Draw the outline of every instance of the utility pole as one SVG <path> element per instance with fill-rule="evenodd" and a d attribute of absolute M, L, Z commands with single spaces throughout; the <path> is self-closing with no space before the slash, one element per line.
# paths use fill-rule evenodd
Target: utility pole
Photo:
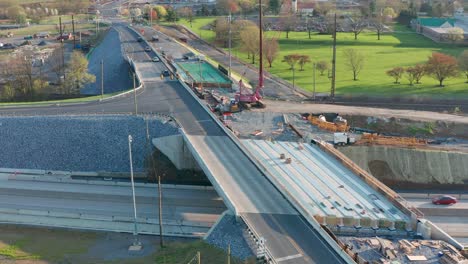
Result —
<path fill-rule="evenodd" d="M 231 14 L 231 8 L 229 11 L 228 24 L 229 22 L 229 66 L 228 77 L 231 78 L 231 74 L 232 60 L 231 50 L 232 46 L 232 38 L 231 33 L 232 35 L 231 26 L 232 19 Z"/>
<path fill-rule="evenodd" d="M 230 259 L 231 261 L 231 246 L 229 242 L 228 247 L 227 254 L 228 252 L 227 264 L 230 264 L 231 263 Z"/>
<path fill-rule="evenodd" d="M 198 250 L 197 255 L 198 264 L 201 264 L 201 255 L 199 251 Z"/>
<path fill-rule="evenodd" d="M 259 61 L 259 84 L 258 86 L 260 89 L 263 88 L 263 20 L 262 15 L 263 17 L 262 6 L 262 0 L 259 0 L 259 52 L 260 50 L 259 56 L 260 54 Z"/>
<path fill-rule="evenodd" d="M 101 99 L 103 99 L 104 91 L 104 64 L 102 59 L 100 65 L 101 63 Z"/>
<path fill-rule="evenodd" d="M 159 199 L 159 222 L 160 240 L 160 247 L 163 248 L 164 246 L 163 239 L 163 235 L 162 210 L 162 193 L 161 180 L 161 176 L 158 176 L 158 181 Z"/>
<path fill-rule="evenodd" d="M 314 62 L 313 65 L 313 99 L 315 102 L 316 96 L 316 62 Z"/>
<path fill-rule="evenodd" d="M 59 26 L 60 36 L 61 46 L 62 64 L 62 71 L 64 80 L 65 82 L 65 62 L 64 47 L 63 30 L 61 16 L 59 18 Z"/>
<path fill-rule="evenodd" d="M 335 92 L 336 86 L 335 88 L 336 78 L 336 45 L 337 25 L 337 17 L 335 12 L 334 18 L 334 22 L 333 39 L 333 49 L 332 68 L 332 74 L 331 87 L 331 91 L 330 95 L 333 101 L 334 101 Z"/>
<path fill-rule="evenodd" d="M 133 79 L 134 95 L 134 101 L 135 111 L 135 115 L 137 115 L 137 101 L 136 86 L 136 80 L 135 73 L 133 73 Z"/>
<path fill-rule="evenodd" d="M 128 134 L 129 159 L 130 163 L 131 180 L 132 194 L 133 205 L 134 217 L 134 231 L 133 236 L 134 234 L 134 239 L 133 246 L 141 246 L 141 244 L 138 239 L 137 219 L 136 203 L 135 192 L 134 182 L 133 171 L 132 151 L 131 145 L 133 140 L 132 136 Z"/>
<path fill-rule="evenodd" d="M 72 15 L 72 23 L 73 39 L 73 49 L 77 48 L 76 47 L 76 41 L 75 30 L 74 15 Z"/>

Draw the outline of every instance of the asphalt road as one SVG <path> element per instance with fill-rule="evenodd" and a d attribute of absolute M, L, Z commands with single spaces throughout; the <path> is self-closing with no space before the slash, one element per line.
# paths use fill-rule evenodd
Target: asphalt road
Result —
<path fill-rule="evenodd" d="M 453 205 L 434 205 L 431 201 L 433 197 L 437 196 L 436 194 L 420 193 L 398 193 L 408 201 L 410 206 L 414 206 L 423 212 L 426 218 L 463 244 L 468 245 L 468 194 L 464 192 L 458 203 Z M 460 194 L 451 194 L 456 197 L 460 199 Z"/>
<path fill-rule="evenodd" d="M 120 216 L 133 217 L 131 186 L 99 185 L 94 185 L 79 183 L 48 182 L 4 180 L 0 189 L 0 208 L 22 209 L 90 214 L 109 216 Z M 209 226 L 213 224 L 222 212 L 226 209 L 221 199 L 212 191 L 184 189 L 163 188 L 163 221 L 196 222 Z M 158 204 L 159 200 L 158 191 L 155 186 L 135 188 L 138 218 L 158 218 Z"/>
<path fill-rule="evenodd" d="M 149 61 L 155 54 L 143 51 L 146 44 L 135 41 L 137 36 L 123 25 L 115 25 L 121 33 L 121 41 L 131 44 L 132 50 L 132 55 L 138 70 L 143 72 L 144 89 L 140 90 L 136 98 L 139 112 L 169 114 L 176 118 L 191 142 L 198 150 L 203 149 L 212 151 L 199 151 L 208 159 L 210 168 L 215 174 L 217 179 L 228 193 L 232 202 L 245 210 L 240 210 L 240 214 L 259 235 L 265 237 L 267 241 L 267 246 L 275 258 L 282 260 L 281 263 L 346 263 L 321 237 L 317 231 L 311 228 L 278 191 L 271 184 L 245 155 L 234 144 L 224 133 L 205 110 L 196 102 L 192 95 L 177 81 L 160 79 L 158 73 L 165 68 L 162 63 L 154 63 Z M 100 103 L 95 102 L 86 104 L 35 108 L 1 108 L 0 113 L 32 115 L 71 114 L 94 114 L 131 113 L 134 109 L 133 99 L 132 95 L 125 97 Z"/>

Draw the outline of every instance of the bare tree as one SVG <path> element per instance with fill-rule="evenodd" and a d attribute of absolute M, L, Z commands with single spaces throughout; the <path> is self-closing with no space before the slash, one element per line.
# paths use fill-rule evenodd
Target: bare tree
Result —
<path fill-rule="evenodd" d="M 57 83 L 60 83 L 60 88 L 62 93 L 64 92 L 63 87 L 62 78 L 64 78 L 65 68 L 62 50 L 63 46 L 54 49 L 53 51 L 48 58 L 47 57 L 46 63 L 52 73 L 54 73 L 56 77 Z"/>
<path fill-rule="evenodd" d="M 278 40 L 274 38 L 268 38 L 263 42 L 264 44 L 263 55 L 264 53 L 265 58 L 268 62 L 269 64 L 269 68 L 273 67 L 272 66 L 273 61 L 277 58 L 279 51 L 279 47 Z"/>
<path fill-rule="evenodd" d="M 466 50 L 459 56 L 458 60 L 459 70 L 465 75 L 467 80 L 466 81 L 468 84 L 468 50 Z"/>
<path fill-rule="evenodd" d="M 255 58 L 259 51 L 259 28 L 256 26 L 248 26 L 241 31 L 240 34 L 241 43 L 242 43 L 241 49 L 249 54 L 250 54 L 252 60 L 252 64 L 255 64 Z"/>
<path fill-rule="evenodd" d="M 410 85 L 413 85 L 413 81 L 415 81 L 417 85 L 418 83 L 419 85 L 420 81 L 425 74 L 426 72 L 426 66 L 422 64 L 418 64 L 413 67 L 409 67 L 406 69 L 407 77 L 410 83 Z"/>
<path fill-rule="evenodd" d="M 379 40 L 381 39 L 381 35 L 384 31 L 386 28 L 385 22 L 384 18 L 382 14 L 378 14 L 372 21 L 372 25 L 376 32 Z"/>
<path fill-rule="evenodd" d="M 353 80 L 356 81 L 359 74 L 363 68 L 364 66 L 365 58 L 364 54 L 363 54 L 355 49 L 349 48 L 350 49 L 346 49 L 343 51 L 345 58 L 345 64 L 353 73 Z"/>
<path fill-rule="evenodd" d="M 282 17 L 280 22 L 281 24 L 282 29 L 286 34 L 286 38 L 289 38 L 289 33 L 294 30 L 294 29 L 296 25 L 296 18 L 294 14 L 289 14 L 286 16 Z"/>
<path fill-rule="evenodd" d="M 352 18 L 351 19 L 351 23 L 349 24 L 351 32 L 355 35 L 354 36 L 355 40 L 357 40 L 358 35 L 366 28 L 368 23 L 367 22 L 364 18 L 356 16 Z"/>
<path fill-rule="evenodd" d="M 330 66 L 328 62 L 326 61 L 319 61 L 318 63 L 317 61 L 316 67 L 318 71 L 319 71 L 321 76 L 323 76 L 325 71 L 329 70 Z"/>

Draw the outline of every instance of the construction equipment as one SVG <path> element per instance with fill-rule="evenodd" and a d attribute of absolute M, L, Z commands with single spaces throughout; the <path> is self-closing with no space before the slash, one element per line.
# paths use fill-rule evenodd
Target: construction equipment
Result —
<path fill-rule="evenodd" d="M 258 85 L 253 93 L 245 94 L 243 93 L 243 89 L 244 87 L 242 79 L 240 79 L 239 84 L 239 92 L 235 94 L 235 98 L 236 102 L 237 102 L 245 108 L 249 109 L 252 105 L 253 106 L 260 108 L 264 108 L 267 106 L 261 101 L 262 97 L 260 94 L 260 89 L 262 88 Z"/>
<path fill-rule="evenodd" d="M 324 115 L 316 116 L 310 115 L 309 114 L 308 119 L 312 124 L 317 126 L 321 129 L 327 130 L 333 132 L 346 132 L 349 130 L 349 126 L 347 124 L 346 120 L 341 118 L 336 118 L 334 119 L 338 122 L 328 122 L 325 117 Z"/>
<path fill-rule="evenodd" d="M 348 133 L 344 132 L 336 132 L 338 133 L 334 133 L 334 144 L 337 145 L 346 145 L 355 143 L 355 138 L 350 136 Z"/>
<path fill-rule="evenodd" d="M 420 146 L 427 145 L 428 141 L 425 139 L 420 139 L 413 137 L 402 137 L 386 136 L 375 134 L 367 133 L 363 133 L 361 139 L 356 142 L 356 144 L 363 145 L 381 145 L 404 146 Z"/>

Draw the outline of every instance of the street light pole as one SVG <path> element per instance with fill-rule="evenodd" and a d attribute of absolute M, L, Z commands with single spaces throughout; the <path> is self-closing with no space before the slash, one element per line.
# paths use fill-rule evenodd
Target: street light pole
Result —
<path fill-rule="evenodd" d="M 138 240 L 137 218 L 136 204 L 135 193 L 134 181 L 133 172 L 132 150 L 131 146 L 133 139 L 131 135 L 128 135 L 129 158 L 130 164 L 131 179 L 132 195 L 133 202 L 134 220 L 134 231 L 133 236 L 134 234 L 134 239 L 133 246 L 140 246 L 141 244 Z"/>
<path fill-rule="evenodd" d="M 228 19 L 229 27 L 229 69 L 228 74 L 229 78 L 231 78 L 231 74 L 232 60 L 231 50 L 232 48 L 232 38 L 231 25 L 232 19 L 231 14 L 231 10 L 229 10 L 229 15 Z"/>
<path fill-rule="evenodd" d="M 104 91 L 104 64 L 102 59 L 101 61 L 101 99 L 103 99 Z"/>
<path fill-rule="evenodd" d="M 136 116 L 138 112 L 137 109 L 138 109 L 137 105 L 137 101 L 136 86 L 136 80 L 135 73 L 133 73 L 133 79 L 134 95 L 134 102 L 135 110 L 135 114 Z"/>
<path fill-rule="evenodd" d="M 160 247 L 163 248 L 164 246 L 163 239 L 163 235 L 162 218 L 162 195 L 161 180 L 161 176 L 158 176 L 158 181 L 159 199 L 159 222 L 160 240 Z"/>

